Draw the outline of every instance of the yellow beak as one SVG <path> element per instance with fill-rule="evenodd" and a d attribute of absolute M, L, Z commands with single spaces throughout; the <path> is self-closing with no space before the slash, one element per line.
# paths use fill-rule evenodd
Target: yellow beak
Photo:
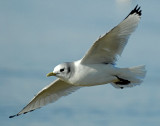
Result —
<path fill-rule="evenodd" d="M 51 72 L 46 75 L 47 77 L 52 76 L 56 76 L 56 73 Z"/>

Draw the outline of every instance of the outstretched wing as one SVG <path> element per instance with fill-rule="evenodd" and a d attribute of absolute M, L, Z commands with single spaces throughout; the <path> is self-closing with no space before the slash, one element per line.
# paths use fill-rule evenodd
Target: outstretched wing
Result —
<path fill-rule="evenodd" d="M 112 63 L 114 64 L 116 62 L 118 54 L 120 56 L 124 48 L 127 43 L 128 39 L 131 34 L 136 28 L 140 20 L 141 14 L 140 6 L 139 8 L 138 5 L 130 12 L 130 13 L 120 24 L 115 27 L 110 31 L 104 35 L 104 36 L 100 38 L 94 43 L 90 49 L 86 54 L 81 60 L 81 63 L 83 64 L 87 64 L 104 63 Z"/>
<path fill-rule="evenodd" d="M 18 116 L 22 114 L 24 114 L 28 112 L 30 112 L 36 109 L 46 105 L 47 104 L 54 102 L 63 96 L 64 96 L 68 95 L 81 87 L 77 86 L 71 85 L 59 79 L 58 79 L 52 83 L 44 88 L 33 98 L 29 104 L 25 107 L 17 114 L 9 117 L 10 118 L 14 118 L 12 117 Z"/>

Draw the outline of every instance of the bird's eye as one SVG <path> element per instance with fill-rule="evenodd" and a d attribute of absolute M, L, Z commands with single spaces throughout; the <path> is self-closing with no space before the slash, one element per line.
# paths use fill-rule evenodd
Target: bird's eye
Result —
<path fill-rule="evenodd" d="M 64 67 L 63 69 L 60 69 L 60 72 L 63 72 L 64 71 Z"/>

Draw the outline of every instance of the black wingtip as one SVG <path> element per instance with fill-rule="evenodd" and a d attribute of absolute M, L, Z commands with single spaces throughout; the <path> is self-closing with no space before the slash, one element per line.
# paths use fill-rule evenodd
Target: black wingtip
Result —
<path fill-rule="evenodd" d="M 125 19 L 131 15 L 134 14 L 138 14 L 140 17 L 142 15 L 142 11 L 140 6 L 138 6 L 138 3 L 136 6 L 129 14 Z"/>
<path fill-rule="evenodd" d="M 18 113 L 18 114 L 10 116 L 8 117 L 11 118 L 21 115 L 21 114 Z M 31 110 L 27 112 L 22 113 L 22 114 L 26 114 L 26 113 L 34 111 L 36 109 L 32 109 L 34 110 Z"/>
<path fill-rule="evenodd" d="M 9 116 L 9 118 L 12 118 L 16 116 L 14 114 L 13 116 Z"/>
<path fill-rule="evenodd" d="M 19 116 L 19 114 L 17 114 L 15 115 L 9 116 L 9 118 L 13 118 L 14 117 Z"/>
<path fill-rule="evenodd" d="M 139 15 L 140 17 L 142 15 L 142 11 L 140 6 L 138 6 L 138 3 L 135 8 L 132 10 L 130 14 L 134 14 L 135 13 Z"/>

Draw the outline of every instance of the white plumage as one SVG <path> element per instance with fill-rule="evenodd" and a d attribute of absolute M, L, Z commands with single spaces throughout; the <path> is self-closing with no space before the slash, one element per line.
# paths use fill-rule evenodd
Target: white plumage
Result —
<path fill-rule="evenodd" d="M 27 112 L 32 111 L 45 105 L 50 103 L 54 102 L 60 98 L 60 97 L 65 96 L 80 88 L 81 87 L 71 85 L 59 79 L 56 80 L 49 85 L 42 89 L 31 101 L 27 106 L 22 109 L 23 110 L 19 112 L 16 116 L 20 115 L 21 114 L 25 114 Z"/>
<path fill-rule="evenodd" d="M 82 59 L 74 62 L 70 62 L 64 63 L 59 65 L 54 68 L 53 72 L 50 73 L 46 76 L 55 76 L 59 78 L 48 86 L 43 89 L 33 98 L 29 104 L 25 107 L 17 114 L 9 117 L 11 118 L 34 110 L 52 102 L 54 102 L 60 98 L 60 97 L 65 96 L 82 87 L 87 86 L 92 86 L 105 84 L 110 83 L 116 88 L 132 87 L 141 83 L 142 83 L 144 77 L 146 73 L 145 66 L 139 66 L 128 68 L 118 68 L 114 65 L 117 60 L 117 56 L 121 55 L 130 35 L 136 28 L 140 20 L 141 14 L 140 7 L 136 6 L 130 13 L 122 22 L 96 41 Z"/>

